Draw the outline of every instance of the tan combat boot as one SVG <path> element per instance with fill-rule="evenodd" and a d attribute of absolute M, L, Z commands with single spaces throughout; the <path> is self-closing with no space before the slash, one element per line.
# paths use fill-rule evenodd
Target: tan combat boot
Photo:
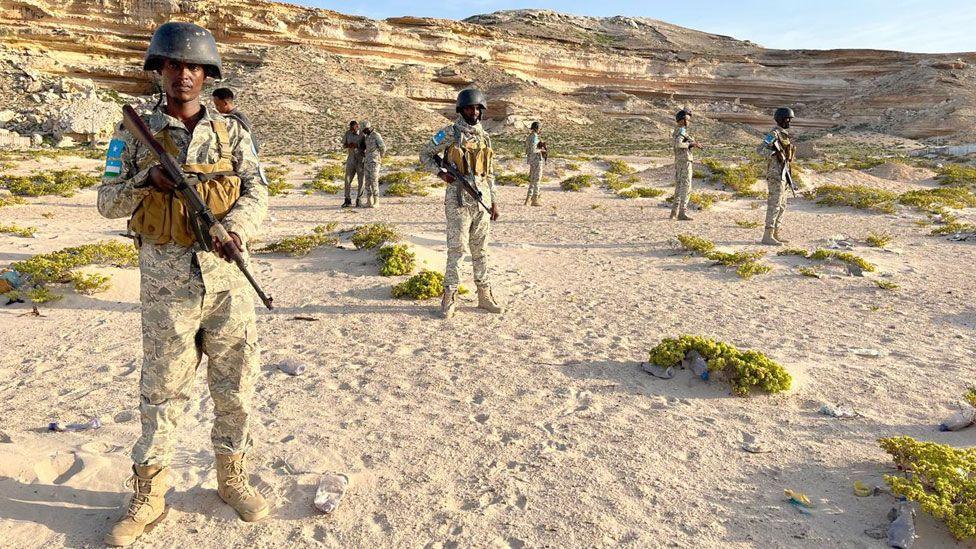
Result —
<path fill-rule="evenodd" d="M 680 221 L 689 221 L 693 220 L 693 218 L 687 215 L 685 211 L 682 211 L 678 213 L 677 219 Z"/>
<path fill-rule="evenodd" d="M 782 243 L 785 243 L 790 242 L 786 239 L 781 237 L 779 227 L 776 227 L 773 232 L 773 235 L 774 239 Z"/>
<path fill-rule="evenodd" d="M 455 314 L 458 289 L 455 285 L 446 287 L 442 299 L 440 313 L 443 319 L 451 319 Z"/>
<path fill-rule="evenodd" d="M 777 246 L 781 246 L 784 244 L 775 238 L 774 233 L 775 229 L 771 228 L 766 228 L 762 239 L 761 243 L 765 245 Z"/>
<path fill-rule="evenodd" d="M 669 219 L 673 220 L 677 218 L 678 213 L 677 209 L 677 205 L 671 209 L 671 210 Z"/>
<path fill-rule="evenodd" d="M 531 193 L 527 193 L 526 197 L 524 201 L 524 205 L 527 206 L 530 204 L 530 199 L 531 201 L 532 197 Z"/>
<path fill-rule="evenodd" d="M 535 195 L 532 199 L 531 204 L 533 206 L 541 206 L 539 195 Z"/>
<path fill-rule="evenodd" d="M 489 312 L 497 314 L 504 312 L 504 308 L 497 304 L 493 296 L 490 286 L 478 286 L 478 307 Z"/>
<path fill-rule="evenodd" d="M 104 543 L 109 546 L 119 547 L 131 545 L 146 531 L 165 515 L 165 505 L 164 496 L 169 487 L 168 482 L 169 469 L 156 466 L 145 466 L 133 465 L 134 474 L 126 482 L 126 486 L 134 490 L 126 512 L 113 526 L 111 530 L 104 538 Z"/>
<path fill-rule="evenodd" d="M 218 494 L 224 502 L 232 506 L 244 522 L 255 522 L 269 515 L 270 510 L 267 501 L 255 488 L 251 486 L 244 465 L 244 454 L 216 454 L 216 463 L 218 487 Z"/>

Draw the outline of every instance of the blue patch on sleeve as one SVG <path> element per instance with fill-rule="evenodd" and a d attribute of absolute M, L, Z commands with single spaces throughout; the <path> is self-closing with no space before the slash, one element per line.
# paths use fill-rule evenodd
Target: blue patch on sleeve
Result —
<path fill-rule="evenodd" d="M 771 133 L 770 133 L 765 136 L 764 143 L 768 145 L 772 145 L 776 139 L 776 137 Z"/>
<path fill-rule="evenodd" d="M 125 145 L 124 141 L 118 139 L 114 139 L 110 142 L 107 154 L 107 160 L 117 160 L 121 159 L 122 152 L 124 151 Z"/>
<path fill-rule="evenodd" d="M 432 137 L 432 142 L 435 146 L 441 144 L 444 140 L 446 137 L 446 132 L 442 130 Z"/>
<path fill-rule="evenodd" d="M 105 176 L 119 176 L 122 171 L 122 161 L 110 159 L 106 161 L 105 172 Z"/>
<path fill-rule="evenodd" d="M 679 135 L 684 136 L 686 135 L 686 128 L 682 127 L 679 130 Z"/>

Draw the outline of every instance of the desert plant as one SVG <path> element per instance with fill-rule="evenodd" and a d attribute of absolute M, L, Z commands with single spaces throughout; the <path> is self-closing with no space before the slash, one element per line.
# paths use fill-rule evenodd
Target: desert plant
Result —
<path fill-rule="evenodd" d="M 877 287 L 881 289 L 886 290 L 892 291 L 897 290 L 900 286 L 896 283 L 892 281 L 882 280 L 877 280 L 877 279 L 873 281 Z"/>
<path fill-rule="evenodd" d="M 560 187 L 565 191 L 578 192 L 584 188 L 593 186 L 595 180 L 594 176 L 587 174 L 582 174 L 567 178 L 560 183 Z"/>
<path fill-rule="evenodd" d="M 416 254 L 409 250 L 408 246 L 404 244 L 396 244 L 394 245 L 381 247 L 378 251 L 377 256 L 380 266 L 380 275 L 385 276 L 399 276 L 408 274 L 412 272 L 416 266 Z"/>
<path fill-rule="evenodd" d="M 621 191 L 617 193 L 617 196 L 628 199 L 639 198 L 654 198 L 662 196 L 665 192 L 663 189 L 641 187 L 639 188 L 633 188 Z"/>
<path fill-rule="evenodd" d="M 332 164 L 321 167 L 312 180 L 304 184 L 304 188 L 309 191 L 317 191 L 329 194 L 337 194 L 343 190 L 344 185 L 336 182 L 344 180 L 345 170 L 343 164 Z"/>
<path fill-rule="evenodd" d="M 66 283 L 72 280 L 71 270 L 83 266 L 97 264 L 102 264 L 120 267 L 130 267 L 138 265 L 138 252 L 131 244 L 118 241 L 106 241 L 93 244 L 88 244 L 76 247 L 70 247 L 54 252 L 36 255 L 11 265 L 12 269 L 29 278 L 34 284 L 55 283 Z"/>
<path fill-rule="evenodd" d="M 286 192 L 294 187 L 285 180 L 288 170 L 278 166 L 270 166 L 263 169 L 268 183 L 268 192 L 270 196 L 276 196 L 288 193 Z"/>
<path fill-rule="evenodd" d="M 311 234 L 300 235 L 292 237 L 288 237 L 278 241 L 270 243 L 266 246 L 257 250 L 258 253 L 286 253 L 298 257 L 308 255 L 314 248 L 326 245 L 334 246 L 338 243 L 338 239 L 333 233 L 337 227 L 337 223 L 331 223 L 325 226 L 320 225 L 313 228 Z"/>
<path fill-rule="evenodd" d="M 967 186 L 971 187 L 976 186 L 976 167 L 952 163 L 948 163 L 937 169 L 937 174 L 936 178 L 942 185 L 957 186 Z"/>
<path fill-rule="evenodd" d="M 626 162 L 622 160 L 615 159 L 611 160 L 608 160 L 608 166 L 607 173 L 615 174 L 621 176 L 633 174 L 637 171 Z"/>
<path fill-rule="evenodd" d="M 510 174 L 505 174 L 497 175 L 495 179 L 496 184 L 504 186 L 527 186 L 529 183 L 529 178 L 527 173 L 512 173 Z"/>
<path fill-rule="evenodd" d="M 677 338 L 667 338 L 663 340 L 649 352 L 649 362 L 662 367 L 677 367 L 690 351 L 697 351 L 707 362 L 710 375 L 714 373 L 722 377 L 731 385 L 733 393 L 740 396 L 748 396 L 752 391 L 757 389 L 772 393 L 785 391 L 790 388 L 792 381 L 791 376 L 783 367 L 759 351 L 742 351 L 731 345 L 700 336 L 683 335 Z"/>
<path fill-rule="evenodd" d="M 953 187 L 913 190 L 902 194 L 897 198 L 900 204 L 913 207 L 921 211 L 931 213 L 939 213 L 946 208 L 962 209 L 976 207 L 976 193 L 965 187 Z"/>
<path fill-rule="evenodd" d="M 72 282 L 74 287 L 77 292 L 87 295 L 103 292 L 108 290 L 110 286 L 110 278 L 109 276 L 96 273 L 92 274 L 76 273 L 72 273 Z"/>
<path fill-rule="evenodd" d="M 52 291 L 52 290 L 45 286 L 38 286 L 27 291 L 26 295 L 28 299 L 34 303 L 40 304 L 57 301 L 63 298 L 63 295 Z"/>
<path fill-rule="evenodd" d="M 19 196 L 10 195 L 8 196 L 0 196 L 0 208 L 12 205 L 19 205 L 27 203 L 23 198 Z"/>
<path fill-rule="evenodd" d="M 849 252 L 844 252 L 833 250 L 829 250 L 820 248 L 806 256 L 810 259 L 826 261 L 831 260 L 836 260 L 849 265 L 855 266 L 866 272 L 874 272 L 877 267 L 859 256 Z"/>
<path fill-rule="evenodd" d="M 757 158 L 735 165 L 725 165 L 713 158 L 705 158 L 701 163 L 711 172 L 707 180 L 720 183 L 729 189 L 736 192 L 745 192 L 750 191 L 755 182 L 762 176 L 763 170 L 762 160 Z"/>
<path fill-rule="evenodd" d="M 893 241 L 893 237 L 890 233 L 884 232 L 880 233 L 874 232 L 870 232 L 866 238 L 866 241 L 870 247 L 884 248 Z"/>
<path fill-rule="evenodd" d="M 879 211 L 885 213 L 893 213 L 895 203 L 898 198 L 897 194 L 886 190 L 873 188 L 861 185 L 822 185 L 810 193 L 818 204 L 829 206 L 847 206 L 859 209 Z"/>
<path fill-rule="evenodd" d="M 351 240 L 354 245 L 360 249 L 374 249 L 386 243 L 393 243 L 398 241 L 402 238 L 398 231 L 391 226 L 384 223 L 375 223 L 360 226 L 356 228 Z"/>
<path fill-rule="evenodd" d="M 90 175 L 83 174 L 75 169 L 68 169 L 35 174 L 28 176 L 0 176 L 0 185 L 8 189 L 11 194 L 18 196 L 28 196 L 32 197 L 53 195 L 67 197 L 73 196 L 78 190 L 88 188 L 98 184 L 100 178 Z"/>
<path fill-rule="evenodd" d="M 803 276 L 821 279 L 822 275 L 819 270 L 815 267 L 802 267 L 797 270 Z"/>
<path fill-rule="evenodd" d="M 9 225 L 0 225 L 0 233 L 14 234 L 14 235 L 27 238 L 33 237 L 36 231 L 36 227 L 21 227 L 14 224 Z"/>
<path fill-rule="evenodd" d="M 886 475 L 885 480 L 893 494 L 918 503 L 923 511 L 943 521 L 957 539 L 976 538 L 976 448 L 958 449 L 942 444 L 917 441 L 910 437 L 899 436 L 879 439 L 880 447 L 890 455 L 901 473 L 900 475 Z"/>
<path fill-rule="evenodd" d="M 725 266 L 735 268 L 737 274 L 740 278 L 747 279 L 755 275 L 768 273 L 772 270 L 771 266 L 757 262 L 765 256 L 765 252 L 761 251 L 747 252 L 748 251 L 728 252 L 717 251 L 713 242 L 694 235 L 682 234 L 677 236 L 680 244 L 686 249 L 701 256 Z"/>
<path fill-rule="evenodd" d="M 394 286 L 392 290 L 392 297 L 397 298 L 408 298 L 416 300 L 425 300 L 443 295 L 444 291 L 444 274 L 429 270 L 424 270 L 405 281 Z"/>
<path fill-rule="evenodd" d="M 734 222 L 739 228 L 750 229 L 756 228 L 762 225 L 762 223 L 758 221 L 742 219 L 736 219 Z"/>

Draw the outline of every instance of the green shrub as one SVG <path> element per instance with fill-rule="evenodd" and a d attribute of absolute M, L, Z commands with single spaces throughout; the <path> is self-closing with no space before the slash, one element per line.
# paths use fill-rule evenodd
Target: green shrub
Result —
<path fill-rule="evenodd" d="M 681 245 L 686 249 L 693 252 L 701 254 L 706 254 L 714 250 L 715 246 L 713 242 L 698 236 L 687 234 L 678 234 L 677 238 Z"/>
<path fill-rule="evenodd" d="M 900 287 L 897 283 L 891 281 L 881 280 L 874 280 L 875 284 L 878 288 L 891 291 L 896 290 Z"/>
<path fill-rule="evenodd" d="M 63 295 L 56 293 L 44 286 L 39 286 L 29 290 L 26 295 L 29 300 L 35 303 L 41 304 L 51 302 L 57 301 L 63 298 Z"/>
<path fill-rule="evenodd" d="M 761 251 L 749 252 L 745 251 L 731 252 L 716 251 L 714 243 L 708 240 L 694 235 L 682 234 L 676 236 L 683 248 L 727 267 L 734 267 L 738 276 L 744 279 L 748 279 L 755 275 L 769 273 L 773 267 L 758 262 L 758 260 L 765 256 L 765 252 Z"/>
<path fill-rule="evenodd" d="M 19 205 L 27 203 L 22 197 L 16 196 L 10 195 L 12 196 L 0 196 L 0 208 L 12 205 Z"/>
<path fill-rule="evenodd" d="M 834 250 L 818 249 L 808 255 L 809 259 L 826 261 L 833 259 L 847 264 L 856 266 L 866 272 L 874 272 L 877 267 L 858 256 L 849 252 L 843 252 Z"/>
<path fill-rule="evenodd" d="M 976 537 L 976 448 L 958 449 L 942 444 L 918 441 L 906 436 L 879 439 L 879 444 L 893 459 L 901 474 L 884 476 L 893 494 L 918 503 L 923 511 L 943 521 L 956 539 L 967 539 Z"/>
<path fill-rule="evenodd" d="M 963 187 L 945 187 L 933 189 L 914 190 L 903 193 L 897 198 L 900 204 L 913 207 L 924 212 L 937 213 L 946 208 L 958 209 L 976 207 L 976 195 L 970 189 Z"/>
<path fill-rule="evenodd" d="M 709 181 L 720 183 L 730 190 L 737 192 L 749 192 L 755 183 L 763 174 L 764 170 L 763 160 L 757 158 L 736 165 L 728 166 L 713 158 L 706 158 L 700 163 L 710 170 Z"/>
<path fill-rule="evenodd" d="M 634 188 L 621 191 L 617 193 L 617 196 L 628 199 L 641 198 L 654 198 L 659 197 L 665 194 L 665 191 L 661 189 L 640 187 L 641 188 Z"/>
<path fill-rule="evenodd" d="M 799 273 L 803 276 L 817 278 L 821 278 L 822 276 L 819 270 L 815 267 L 802 267 L 798 269 Z"/>
<path fill-rule="evenodd" d="M 36 255 L 22 261 L 12 264 L 11 268 L 19 272 L 30 279 L 34 284 L 53 283 L 66 283 L 72 280 L 71 270 L 83 266 L 97 264 L 111 265 L 118 267 L 132 267 L 138 265 L 138 251 L 129 243 L 117 241 L 105 241 L 98 243 L 66 248 L 55 252 Z"/>
<path fill-rule="evenodd" d="M 882 233 L 870 232 L 866 239 L 868 246 L 880 248 L 884 248 L 893 241 L 893 236 L 889 233 Z"/>
<path fill-rule="evenodd" d="M 968 387 L 966 392 L 964 395 L 964 400 L 972 406 L 976 408 L 976 387 Z"/>
<path fill-rule="evenodd" d="M 293 186 L 286 181 L 285 177 L 288 172 L 285 168 L 277 166 L 270 166 L 263 169 L 268 183 L 268 188 L 269 196 L 277 196 L 283 194 L 287 194 L 287 190 L 293 189 Z"/>
<path fill-rule="evenodd" d="M 623 160 L 608 160 L 608 166 L 607 173 L 615 174 L 620 176 L 633 174 L 637 171 Z"/>
<path fill-rule="evenodd" d="M 765 200 L 768 198 L 768 191 L 764 190 L 748 190 L 746 191 L 737 191 L 732 195 L 736 198 L 756 199 Z"/>
<path fill-rule="evenodd" d="M 942 185 L 957 186 L 976 186 L 976 167 L 968 166 L 960 164 L 947 163 L 937 170 L 937 174 L 936 178 Z"/>
<path fill-rule="evenodd" d="M 504 186 L 527 186 L 529 183 L 529 176 L 525 173 L 514 173 L 510 174 L 505 174 L 497 175 L 495 179 L 496 184 Z"/>
<path fill-rule="evenodd" d="M 849 158 L 845 163 L 845 167 L 854 170 L 866 170 L 889 162 L 898 161 L 895 159 L 889 158 L 867 157 L 862 157 L 860 158 Z"/>
<path fill-rule="evenodd" d="M 382 176 L 378 179 L 379 184 L 387 184 L 391 185 L 396 184 L 416 184 L 424 180 L 429 175 L 426 171 L 398 171 L 389 173 Z"/>
<path fill-rule="evenodd" d="M 560 183 L 560 187 L 565 191 L 578 192 L 584 188 L 593 186 L 595 180 L 594 176 L 587 174 L 582 174 L 567 178 Z"/>
<path fill-rule="evenodd" d="M 303 186 L 307 191 L 317 191 L 329 194 L 337 194 L 344 190 L 344 183 L 336 183 L 336 181 L 344 181 L 345 169 L 342 164 L 331 164 L 320 168 L 311 181 L 305 183 Z"/>
<path fill-rule="evenodd" d="M 319 225 L 313 228 L 310 234 L 288 237 L 276 242 L 273 242 L 262 248 L 255 250 L 259 253 L 286 253 L 298 257 L 308 255 L 314 248 L 326 245 L 334 246 L 338 244 L 338 239 L 333 233 L 337 227 L 337 223 L 331 223 L 326 226 Z"/>
<path fill-rule="evenodd" d="M 709 373 L 721 376 L 730 384 L 734 395 L 747 396 L 756 389 L 774 393 L 788 390 L 792 382 L 791 376 L 783 367 L 758 351 L 742 351 L 731 345 L 700 336 L 683 335 L 676 339 L 668 338 L 663 340 L 649 352 L 649 362 L 665 368 L 679 366 L 687 354 L 694 349 L 708 362 Z"/>
<path fill-rule="evenodd" d="M 955 234 L 976 232 L 976 225 L 960 221 L 953 219 L 947 223 L 934 229 L 930 233 L 931 235 L 942 236 Z"/>
<path fill-rule="evenodd" d="M 803 167 L 814 171 L 818 173 L 827 173 L 839 170 L 845 166 L 841 163 L 827 159 L 820 161 L 810 161 L 803 163 Z"/>
<path fill-rule="evenodd" d="M 401 240 L 401 236 L 397 230 L 391 226 L 384 223 L 375 223 L 357 227 L 351 241 L 358 249 L 373 249 L 378 247 L 385 243 L 393 243 Z"/>
<path fill-rule="evenodd" d="M 823 185 L 815 189 L 811 194 L 818 204 L 829 206 L 847 206 L 859 209 L 879 211 L 885 213 L 893 213 L 895 201 L 899 198 L 897 194 L 886 190 L 873 188 L 861 185 Z"/>
<path fill-rule="evenodd" d="M 381 247 L 378 251 L 377 257 L 380 264 L 380 275 L 385 276 L 399 276 L 409 274 L 413 271 L 416 266 L 416 254 L 409 250 L 408 246 L 404 244 L 397 244 L 395 245 Z"/>
<path fill-rule="evenodd" d="M 395 298 L 408 298 L 416 300 L 425 300 L 443 295 L 444 291 L 444 274 L 428 270 L 422 270 L 420 273 L 401 283 L 394 286 L 392 290 L 392 296 Z"/>
<path fill-rule="evenodd" d="M 428 196 L 429 192 L 427 188 L 421 184 L 415 183 L 396 182 L 389 185 L 385 192 L 386 196 L 402 197 L 413 196 Z"/>
<path fill-rule="evenodd" d="M 758 221 L 741 219 L 737 219 L 733 222 L 740 228 L 751 229 L 759 227 L 763 224 Z"/>
<path fill-rule="evenodd" d="M 106 291 L 110 288 L 110 278 L 109 276 L 96 273 L 94 274 L 73 273 L 72 278 L 73 286 L 78 293 L 89 295 Z"/>
<path fill-rule="evenodd" d="M 727 199 L 722 195 L 701 191 L 697 192 L 692 192 L 689 197 L 689 202 L 700 210 L 705 210 L 709 209 L 718 201 Z"/>
<path fill-rule="evenodd" d="M 23 176 L 0 176 L 0 186 L 6 187 L 15 196 L 28 196 L 32 197 L 53 195 L 65 197 L 73 196 L 80 189 L 85 189 L 98 184 L 99 178 L 95 176 L 84 174 L 75 169 L 68 169 Z"/>
<path fill-rule="evenodd" d="M 565 168 L 568 171 L 579 171 L 581 168 L 579 164 L 574 162 L 570 162 L 566 163 Z"/>
<path fill-rule="evenodd" d="M 36 227 L 21 227 L 13 224 L 11 225 L 0 225 L 0 233 L 14 234 L 14 235 L 27 238 L 33 237 L 36 231 Z"/>

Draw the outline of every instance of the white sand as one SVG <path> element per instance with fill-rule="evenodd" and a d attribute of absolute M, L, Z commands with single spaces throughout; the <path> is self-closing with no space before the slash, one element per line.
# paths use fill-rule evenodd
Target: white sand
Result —
<path fill-rule="evenodd" d="M 769 257 L 775 271 L 744 282 L 723 268 L 676 251 L 670 241 L 679 231 L 700 234 L 725 247 L 754 249 L 762 229 L 739 229 L 734 219 L 762 220 L 757 200 L 723 201 L 688 224 L 669 221 L 661 200 L 621 200 L 598 188 L 575 194 L 558 191 L 553 180 L 544 189 L 542 208 L 523 207 L 524 188 L 501 188 L 502 219 L 494 225 L 492 255 L 497 295 L 510 309 L 498 317 L 476 310 L 471 294 L 451 323 L 434 317 L 437 302 L 415 303 L 390 299 L 392 280 L 378 276 L 372 252 L 322 248 L 303 258 L 257 256 L 254 271 L 279 306 L 275 312 L 259 311 L 263 365 L 255 395 L 253 471 L 275 506 L 273 517 L 259 524 L 243 524 L 216 495 L 209 438 L 211 407 L 204 380 L 199 378 L 179 436 L 170 517 L 145 540 L 158 547 L 299 546 L 552 547 L 883 547 L 862 532 L 881 523 L 893 500 L 888 496 L 858 498 L 851 493 L 854 479 L 879 485 L 891 462 L 874 440 L 897 433 L 959 446 L 976 445 L 976 430 L 940 434 L 935 427 L 975 374 L 973 341 L 976 246 L 928 236 L 913 213 L 891 216 L 791 201 L 783 232 L 797 245 L 811 247 L 839 233 L 859 240 L 856 250 L 902 287 L 891 293 L 831 266 L 821 281 L 798 275 L 799 258 Z M 97 546 L 123 500 L 129 448 L 140 431 L 136 407 L 141 353 L 137 272 L 100 269 L 113 275 L 113 290 L 93 297 L 73 295 L 41 309 L 45 317 L 22 316 L 27 306 L 0 307 L 0 426 L 14 441 L 0 444 L 0 537 L 6 547 Z M 661 338 L 684 333 L 706 335 L 769 354 L 794 374 L 796 389 L 779 396 L 732 397 L 723 383 L 704 384 L 683 371 L 667 382 L 641 372 L 638 364 Z M 436 192 L 427 198 L 383 199 L 376 210 L 339 210 L 340 196 L 274 197 L 267 239 L 298 233 L 334 220 L 344 227 L 374 221 L 395 222 L 435 270 L 444 267 L 443 198 Z M 37 253 L 113 237 L 125 223 L 99 218 L 92 189 L 69 199 L 44 197 L 0 211 L 4 221 L 40 227 L 36 240 L 0 235 L 0 267 Z M 351 487 L 340 508 L 328 518 L 311 508 L 319 472 L 348 473 Z M 957 547 L 941 523 L 920 514 L 921 548 Z M 46 433 L 47 422 L 81 420 L 101 416 L 104 428 L 84 433 Z M 816 412 L 823 402 L 849 404 L 864 416 L 848 422 L 826 418 Z M 810 517 L 784 503 L 783 489 L 803 490 L 817 505 Z M 892 252 L 863 247 L 870 230 L 895 234 Z M 773 452 L 755 455 L 739 449 L 743 430 L 760 437 Z M 302 377 L 289 377 L 274 368 L 284 358 L 302 359 L 311 367 Z M 855 356 L 858 348 L 878 349 L 879 359 Z M 871 185 L 880 179 L 843 173 L 843 183 L 859 177 Z M 652 173 L 664 187 L 669 169 Z M 667 163 L 648 158 L 641 168 Z"/>

